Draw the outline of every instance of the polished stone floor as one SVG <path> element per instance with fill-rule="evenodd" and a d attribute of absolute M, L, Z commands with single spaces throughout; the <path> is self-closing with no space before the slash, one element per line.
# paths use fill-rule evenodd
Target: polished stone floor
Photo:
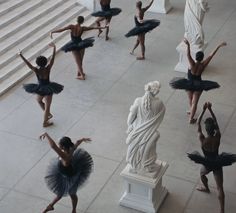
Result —
<path fill-rule="evenodd" d="M 194 190 L 199 183 L 199 170 L 200 166 L 190 162 L 186 156 L 187 152 L 200 149 L 196 131 L 196 125 L 188 125 L 186 111 L 188 107 L 187 97 L 184 91 L 173 91 L 168 84 L 169 80 L 175 76 L 183 76 L 184 74 L 173 71 L 178 59 L 178 55 L 175 49 L 183 37 L 184 28 L 183 24 L 184 0 L 170 0 L 173 8 L 168 15 L 148 13 L 145 18 L 156 18 L 162 20 L 159 28 L 146 35 L 146 61 L 138 61 L 128 53 L 135 42 L 135 38 L 125 39 L 124 35 L 133 25 L 133 16 L 135 9 L 134 0 L 112 0 L 113 6 L 121 7 L 123 11 L 121 15 L 113 18 L 110 35 L 111 41 L 105 42 L 104 37 L 96 38 L 94 47 L 87 49 L 84 61 L 84 68 L 87 75 L 87 81 L 79 81 L 75 79 L 76 67 L 71 54 L 59 53 L 56 57 L 55 63 L 52 73 L 51 80 L 61 83 L 65 86 L 63 93 L 54 96 L 52 108 L 54 126 L 46 129 L 42 128 L 42 112 L 36 102 L 35 97 L 24 92 L 21 83 L 16 87 L 0 98 L 0 213 L 31 213 L 41 212 L 54 195 L 46 187 L 44 181 L 45 170 L 50 159 L 56 156 L 50 149 L 47 143 L 39 140 L 39 135 L 46 131 L 56 140 L 65 135 L 70 136 L 74 140 L 81 137 L 92 137 L 92 144 L 82 144 L 92 155 L 95 163 L 94 171 L 88 182 L 78 193 L 79 200 L 78 207 L 78 213 L 133 213 L 138 212 L 118 205 L 119 200 L 123 192 L 123 183 L 119 174 L 125 166 L 125 156 L 127 147 L 125 143 L 126 135 L 126 121 L 130 106 L 135 98 L 144 94 L 143 88 L 145 83 L 154 80 L 159 80 L 162 85 L 160 96 L 163 100 L 167 109 L 165 117 L 160 129 L 161 138 L 158 142 L 157 150 L 159 159 L 167 161 L 170 165 L 164 178 L 164 185 L 169 189 L 169 194 L 159 212 L 164 213 L 198 213 L 219 212 L 219 208 L 215 184 L 212 174 L 209 175 L 211 194 L 202 193 Z M 221 49 L 214 58 L 202 78 L 216 80 L 221 85 L 220 89 L 203 93 L 197 114 L 199 114 L 203 101 L 211 101 L 220 125 L 223 136 L 221 150 L 236 153 L 235 139 L 236 135 L 236 83 L 235 61 L 236 43 L 236 2 L 232 0 L 209 0 L 210 10 L 204 19 L 204 29 L 208 46 L 206 50 L 207 55 L 220 41 L 226 41 L 229 45 Z M 236 165 L 224 169 L 224 184 L 226 196 L 226 213 L 234 213 L 236 208 Z M 69 198 L 63 198 L 55 208 L 55 212 L 60 213 L 72 212 Z M 27 78 L 23 83 L 36 81 L 35 76 Z M 96 31 L 88 34 L 95 35 Z"/>

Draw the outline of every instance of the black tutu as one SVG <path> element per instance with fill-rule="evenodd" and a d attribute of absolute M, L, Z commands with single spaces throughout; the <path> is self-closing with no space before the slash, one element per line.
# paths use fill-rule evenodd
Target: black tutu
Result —
<path fill-rule="evenodd" d="M 71 41 L 70 41 L 64 45 L 61 49 L 62 50 L 65 52 L 72 51 L 77 51 L 90 47 L 92 47 L 95 40 L 94 37 L 91 37 L 83 39 L 83 40 L 79 37 L 75 37 L 71 36 Z"/>
<path fill-rule="evenodd" d="M 99 11 L 97 11 L 91 14 L 92 16 L 99 17 L 103 17 L 107 18 L 105 17 L 110 17 L 118 15 L 122 10 L 119 8 L 110 8 L 110 9 Z"/>
<path fill-rule="evenodd" d="M 83 185 L 90 175 L 93 167 L 93 162 L 92 158 L 87 151 L 86 151 L 82 149 L 78 149 L 74 152 L 73 156 L 71 166 L 65 167 L 61 164 L 61 161 L 57 158 L 53 159 L 49 165 L 46 173 L 45 180 L 46 183 L 49 190 L 56 194 L 58 196 L 63 196 L 76 194 L 77 190 Z"/>
<path fill-rule="evenodd" d="M 42 96 L 46 96 L 60 93 L 63 90 L 64 86 L 55 82 L 49 82 L 45 84 L 38 83 L 40 84 L 31 83 L 29 84 L 24 84 L 23 87 L 24 88 L 26 92 L 31 93 L 37 94 Z"/>
<path fill-rule="evenodd" d="M 137 23 L 137 19 L 135 19 L 136 27 L 135 27 L 132 29 L 126 34 L 124 35 L 127 37 L 136 36 L 143 33 L 146 33 L 154 29 L 155 28 L 160 25 L 160 21 L 155 19 L 147 20 L 141 23 Z"/>
<path fill-rule="evenodd" d="M 203 90 L 207 91 L 212 89 L 219 88 L 220 86 L 217 82 L 206 80 L 189 80 L 185 78 L 179 77 L 174 77 L 169 83 L 170 86 L 174 89 L 182 89 L 192 91 L 203 91 Z"/>
<path fill-rule="evenodd" d="M 221 168 L 222 167 L 231 165 L 236 162 L 236 156 L 235 154 L 227 153 L 224 152 L 217 156 L 213 158 L 207 157 L 202 156 L 198 151 L 195 151 L 191 153 L 188 153 L 188 157 L 193 161 L 196 163 L 204 165 L 204 166 L 210 170 L 216 170 Z"/>

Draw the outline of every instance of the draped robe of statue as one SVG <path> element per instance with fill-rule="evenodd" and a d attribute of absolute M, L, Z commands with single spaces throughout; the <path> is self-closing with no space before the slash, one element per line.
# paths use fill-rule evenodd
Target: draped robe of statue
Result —
<path fill-rule="evenodd" d="M 186 2 L 184 15 L 185 35 L 185 39 L 186 37 L 192 46 L 194 46 L 195 44 L 196 49 L 200 49 L 203 47 L 204 43 L 204 33 L 202 27 L 202 25 L 205 13 L 208 11 L 208 5 L 207 0 L 186 0 Z"/>
<path fill-rule="evenodd" d="M 156 175 L 158 171 L 159 166 L 155 163 L 157 158 L 156 148 L 156 144 L 160 136 L 159 131 L 157 130 L 162 121 L 164 117 L 165 111 L 165 107 L 162 101 L 156 96 L 149 94 L 149 109 L 146 109 L 145 105 L 145 101 L 147 97 L 147 93 L 144 96 L 136 99 L 131 107 L 127 122 L 128 124 L 128 136 L 126 140 L 128 147 L 126 159 L 131 167 L 130 172 L 136 173 L 152 177 Z"/>

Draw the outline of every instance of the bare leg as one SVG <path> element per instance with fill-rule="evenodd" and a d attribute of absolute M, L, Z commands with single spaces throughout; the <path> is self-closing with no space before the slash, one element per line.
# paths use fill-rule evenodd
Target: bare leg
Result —
<path fill-rule="evenodd" d="M 109 35 L 108 37 L 109 31 L 109 27 L 111 19 L 111 17 L 110 17 L 106 19 L 106 26 L 108 26 L 106 29 L 106 38 L 105 39 L 106 41 L 109 40 Z"/>
<path fill-rule="evenodd" d="M 85 49 L 83 49 L 80 51 L 81 59 L 81 66 L 83 67 L 83 61 L 85 52 Z M 82 74 L 85 79 L 85 73 L 83 72 L 83 68 L 82 69 Z"/>
<path fill-rule="evenodd" d="M 191 124 L 195 123 L 197 119 L 194 118 L 196 112 L 199 99 L 202 93 L 202 91 L 195 91 L 194 93 L 193 91 L 192 105 L 190 115 L 189 123 Z"/>
<path fill-rule="evenodd" d="M 70 195 L 72 203 L 72 213 L 76 213 L 76 209 L 78 201 L 78 198 L 76 194 L 72 195 Z"/>
<path fill-rule="evenodd" d="M 193 94 L 193 92 L 191 91 L 187 91 L 189 103 L 189 106 L 190 110 L 188 111 L 187 112 L 188 115 L 190 115 L 192 106 Z"/>
<path fill-rule="evenodd" d="M 45 105 L 43 101 L 43 98 L 45 97 L 38 95 L 37 94 L 37 98 L 36 98 L 38 103 L 43 111 L 45 110 Z"/>
<path fill-rule="evenodd" d="M 72 53 L 75 59 L 77 65 L 78 71 L 77 75 L 77 79 L 84 80 L 83 73 L 82 63 L 81 54 L 79 51 L 72 51 Z"/>
<path fill-rule="evenodd" d="M 46 212 L 54 210 L 54 205 L 62 198 L 58 196 L 47 206 L 47 208 L 41 213 L 46 213 Z"/>
<path fill-rule="evenodd" d="M 133 49 L 133 50 L 129 53 L 133 55 L 134 54 L 134 50 L 139 46 L 140 40 L 139 42 L 139 37 L 137 37 L 137 39 Z"/>
<path fill-rule="evenodd" d="M 141 57 L 137 57 L 137 60 L 144 60 L 145 58 L 145 34 L 140 34 L 142 35 L 139 35 L 140 44 L 141 48 Z"/>
<path fill-rule="evenodd" d="M 100 22 L 104 20 L 104 18 L 103 17 L 99 17 L 96 21 L 97 27 L 98 27 L 102 26 L 100 24 Z M 100 29 L 99 28 L 98 37 L 100 36 L 100 35 L 103 31 Z"/>
<path fill-rule="evenodd" d="M 50 110 L 52 99 L 52 94 L 51 96 L 47 96 L 43 97 L 45 98 L 45 105 L 44 118 L 43 127 L 47 127 L 53 125 L 53 124 L 52 122 L 48 122 L 49 116 L 51 115 Z"/>
<path fill-rule="evenodd" d="M 225 196 L 223 186 L 223 171 L 221 168 L 220 170 L 214 171 L 213 172 L 217 187 L 218 193 L 218 197 L 220 204 L 220 213 L 224 213 L 225 200 Z"/>
<path fill-rule="evenodd" d="M 201 177 L 201 180 L 203 184 L 203 186 L 201 186 L 197 187 L 197 190 L 200 191 L 210 193 L 209 187 L 208 184 L 208 180 L 206 176 L 210 171 L 209 171 L 203 166 L 201 169 L 200 173 Z"/>

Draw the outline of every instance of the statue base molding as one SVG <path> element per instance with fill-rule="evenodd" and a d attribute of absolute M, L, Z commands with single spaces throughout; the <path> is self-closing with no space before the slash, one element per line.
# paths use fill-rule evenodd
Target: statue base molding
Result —
<path fill-rule="evenodd" d="M 177 71 L 186 73 L 188 72 L 189 64 L 187 56 L 187 45 L 182 41 L 176 48 L 176 49 L 179 54 L 179 61 L 177 65 L 176 65 L 174 70 Z M 195 58 L 195 56 L 198 51 L 202 51 L 204 52 L 207 46 L 207 43 L 206 43 L 200 48 L 192 48 L 194 47 L 190 46 L 191 51 L 191 55 L 194 60 Z"/>
<path fill-rule="evenodd" d="M 161 13 L 167 14 L 172 8 L 171 4 L 170 4 L 169 0 L 156 0 L 156 2 L 155 0 L 149 10 L 150 12 Z"/>
<path fill-rule="evenodd" d="M 166 197 L 168 193 L 167 189 L 162 186 L 162 178 L 167 169 L 169 165 L 163 161 L 157 160 L 157 163 L 161 166 L 157 176 L 154 178 L 152 178 L 129 172 L 130 170 L 130 165 L 127 165 L 120 175 L 122 176 L 125 182 L 125 191 L 119 202 L 120 205 L 141 211 L 148 213 L 156 213 L 160 207 Z"/>

